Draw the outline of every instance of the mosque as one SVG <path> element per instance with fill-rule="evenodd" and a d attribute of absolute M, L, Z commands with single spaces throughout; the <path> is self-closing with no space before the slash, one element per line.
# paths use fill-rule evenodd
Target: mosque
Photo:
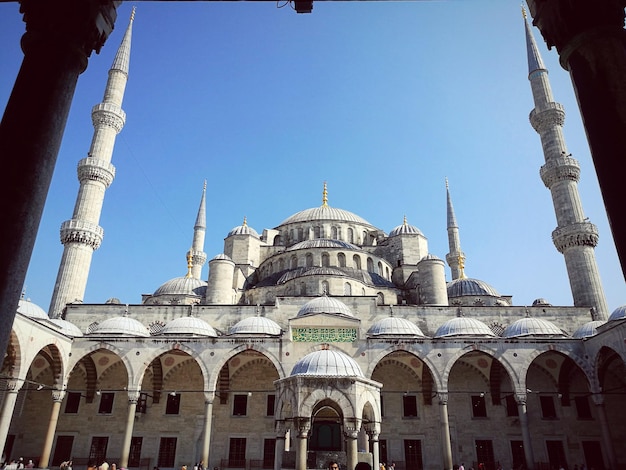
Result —
<path fill-rule="evenodd" d="M 128 72 L 133 21 L 132 17 L 109 74 L 103 101 L 92 109 L 94 133 L 89 154 L 77 164 L 80 188 L 73 216 L 60 227 L 64 250 L 49 312 L 24 299 L 20 302 L 1 372 L 0 439 L 6 461 L 21 456 L 47 469 L 71 459 L 79 470 L 107 461 L 122 468 L 161 469 L 191 468 L 198 462 L 211 469 L 288 469 L 325 468 L 331 459 L 347 470 L 364 460 L 377 468 L 381 462 L 395 462 L 396 470 L 450 470 L 462 462 L 466 468 L 505 469 L 626 469 L 626 368 L 626 304 L 609 313 L 595 260 L 598 229 L 585 218 L 577 187 L 581 168 L 568 152 L 561 130 L 565 111 L 553 98 L 548 75 L 525 19 L 530 84 L 535 105 L 529 118 L 541 141 L 545 159 L 540 176 L 552 195 L 557 221 L 552 240 L 566 262 L 574 306 L 554 306 L 538 298 L 531 307 L 517 306 L 488 283 L 464 275 L 465 260 L 449 187 L 446 200 L 449 253 L 442 259 L 429 252 L 425 234 L 407 221 L 387 232 L 358 215 L 329 205 L 327 187 L 323 188 L 321 205 L 289 215 L 280 225 L 258 232 L 244 221 L 225 236 L 224 251 L 208 260 L 208 277 L 203 279 L 206 187 L 202 192 L 185 276 L 170 279 L 137 304 L 127 305 L 114 298 L 101 305 L 82 302 L 92 256 L 104 236 L 98 223 L 106 189 L 114 181 L 113 144 L 125 121 L 122 103 Z"/>

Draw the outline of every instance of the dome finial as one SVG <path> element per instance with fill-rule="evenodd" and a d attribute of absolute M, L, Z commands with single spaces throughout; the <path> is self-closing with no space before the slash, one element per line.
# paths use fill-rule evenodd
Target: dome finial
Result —
<path fill-rule="evenodd" d="M 527 13 L 525 8 L 523 4 L 521 4 L 521 8 L 523 19 L 526 20 L 527 18 Z"/>
<path fill-rule="evenodd" d="M 188 270 L 186 276 L 184 277 L 189 278 L 193 277 L 192 271 L 193 269 L 193 247 L 188 251 L 187 256 L 187 266 Z"/>
<path fill-rule="evenodd" d="M 243 225 L 244 227 L 247 226 L 247 217 L 245 216 L 244 215 L 242 227 Z"/>
<path fill-rule="evenodd" d="M 403 220 L 403 225 L 406 226 L 407 224 L 407 218 L 405 214 Z"/>
<path fill-rule="evenodd" d="M 458 255 L 459 275 L 459 279 L 464 279 L 467 277 L 466 276 L 464 272 L 465 262 L 465 257 L 463 253 L 461 253 Z"/>
<path fill-rule="evenodd" d="M 390 317 L 393 317 L 393 305 L 390 305 Z"/>
<path fill-rule="evenodd" d="M 324 181 L 323 188 L 323 193 L 322 206 L 327 206 L 328 204 L 328 200 L 327 183 L 328 182 Z"/>

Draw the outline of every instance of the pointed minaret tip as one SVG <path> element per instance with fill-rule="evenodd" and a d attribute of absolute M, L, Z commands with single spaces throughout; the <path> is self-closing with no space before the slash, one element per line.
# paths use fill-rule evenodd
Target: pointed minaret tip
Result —
<path fill-rule="evenodd" d="M 132 33 L 132 27 L 135 15 L 135 7 L 133 7 L 130 17 L 129 23 L 121 43 L 118 49 L 111 67 L 112 70 L 119 70 L 127 74 L 129 73 L 129 68 Z"/>
<path fill-rule="evenodd" d="M 521 4 L 521 9 L 522 15 L 525 21 L 527 18 L 527 13 L 525 8 L 523 4 Z"/>

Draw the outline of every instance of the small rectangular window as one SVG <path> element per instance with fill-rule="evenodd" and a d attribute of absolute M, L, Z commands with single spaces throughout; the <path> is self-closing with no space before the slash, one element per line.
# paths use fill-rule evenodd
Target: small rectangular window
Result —
<path fill-rule="evenodd" d="M 79 392 L 68 392 L 66 396 L 67 400 L 66 399 L 65 413 L 71 413 L 73 414 L 78 413 L 80 403 L 81 393 Z"/>
<path fill-rule="evenodd" d="M 414 418 L 418 417 L 417 402 L 417 397 L 414 395 L 403 395 L 403 416 L 406 418 Z"/>
<path fill-rule="evenodd" d="M 235 394 L 233 402 L 233 416 L 247 416 L 247 402 L 248 396 L 243 394 L 239 395 Z"/>
<path fill-rule="evenodd" d="M 275 412 L 274 410 L 275 406 L 275 400 L 276 396 L 273 394 L 268 394 L 267 396 L 266 409 L 266 416 L 274 416 Z"/>
<path fill-rule="evenodd" d="M 101 392 L 100 398 L 100 402 L 98 412 L 100 414 L 108 414 L 112 413 L 114 398 L 115 394 L 112 392 Z"/>
<path fill-rule="evenodd" d="M 577 412 L 578 419 L 587 420 L 593 419 L 593 418 L 588 398 L 587 396 L 580 396 L 575 398 L 575 404 Z"/>
<path fill-rule="evenodd" d="M 555 419 L 557 418 L 555 405 L 554 400 L 552 396 L 540 396 L 540 401 L 542 413 L 542 417 L 545 419 Z"/>
<path fill-rule="evenodd" d="M 471 397 L 472 409 L 472 414 L 474 418 L 486 418 L 487 416 L 486 403 L 484 395 L 475 395 Z"/>
<path fill-rule="evenodd" d="M 180 410 L 180 400 L 181 394 L 177 393 L 173 395 L 168 393 L 167 398 L 166 409 L 165 413 L 170 415 L 174 414 L 175 415 L 179 414 Z"/>

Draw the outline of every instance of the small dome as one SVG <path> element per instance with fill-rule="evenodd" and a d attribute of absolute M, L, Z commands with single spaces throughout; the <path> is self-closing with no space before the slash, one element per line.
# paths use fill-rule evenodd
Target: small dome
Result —
<path fill-rule="evenodd" d="M 66 336 L 75 337 L 82 337 L 83 334 L 79 327 L 68 321 L 58 318 L 55 319 L 50 319 L 50 323 L 51 322 L 57 325 Z"/>
<path fill-rule="evenodd" d="M 448 297 L 451 298 L 467 296 L 479 296 L 483 295 L 487 296 L 500 297 L 500 294 L 491 286 L 485 282 L 480 280 L 469 278 L 461 278 L 449 282 L 447 285 L 447 289 Z"/>
<path fill-rule="evenodd" d="M 320 313 L 341 314 L 349 316 L 353 316 L 353 315 L 349 308 L 342 302 L 333 298 L 324 295 L 313 299 L 305 303 L 300 309 L 297 315 L 299 317 L 304 315 Z"/>
<path fill-rule="evenodd" d="M 108 319 L 103 321 L 96 326 L 90 334 L 98 336 L 103 334 L 129 336 L 149 337 L 150 336 L 148 328 L 137 320 L 126 316 L 121 316 Z"/>
<path fill-rule="evenodd" d="M 572 336 L 579 339 L 586 338 L 593 336 L 597 334 L 597 328 L 607 322 L 600 320 L 593 320 L 595 321 L 590 321 L 586 323 L 580 327 L 574 332 Z"/>
<path fill-rule="evenodd" d="M 503 333 L 503 337 L 508 338 L 528 336 L 536 336 L 565 337 L 567 335 L 551 322 L 542 319 L 530 317 L 526 317 L 517 320 L 506 327 Z"/>
<path fill-rule="evenodd" d="M 40 307 L 28 299 L 19 299 L 18 305 L 17 312 L 26 316 L 30 318 L 37 319 L 49 319 L 47 313 Z"/>
<path fill-rule="evenodd" d="M 396 227 L 389 232 L 389 237 L 401 235 L 423 235 L 421 231 L 415 226 L 407 223 L 406 217 L 405 216 L 403 224 Z"/>
<path fill-rule="evenodd" d="M 344 241 L 331 239 L 318 238 L 318 239 L 307 240 L 294 244 L 285 251 L 291 251 L 300 249 L 323 248 L 338 248 L 348 250 L 357 251 L 361 251 L 359 247 L 350 243 Z"/>
<path fill-rule="evenodd" d="M 162 285 L 154 292 L 153 296 L 168 295 L 172 295 L 203 296 L 205 292 L 207 284 L 205 281 L 191 277 L 177 277 L 166 282 Z"/>
<path fill-rule="evenodd" d="M 441 258 L 437 257 L 436 255 L 432 254 L 429 253 L 420 260 L 421 261 L 435 260 L 436 261 L 442 261 Z"/>
<path fill-rule="evenodd" d="M 539 299 L 535 299 L 532 304 L 533 307 L 544 306 L 551 306 L 551 305 L 546 299 L 542 298 L 537 298 Z"/>
<path fill-rule="evenodd" d="M 374 323 L 368 331 L 368 335 L 374 336 L 385 335 L 403 335 L 424 337 L 424 335 L 417 325 L 410 321 L 402 318 L 390 316 Z"/>
<path fill-rule="evenodd" d="M 304 376 L 346 377 L 364 377 L 362 372 L 356 361 L 344 353 L 330 350 L 321 350 L 310 353 L 298 361 L 292 369 L 291 376 L 299 375 Z"/>
<path fill-rule="evenodd" d="M 221 253 L 212 258 L 212 260 L 210 261 L 217 260 L 224 260 L 232 262 L 234 261 L 227 255 L 223 253 Z"/>
<path fill-rule="evenodd" d="M 247 225 L 247 220 L 248 219 L 244 218 L 243 224 L 235 227 L 228 233 L 227 237 L 238 235 L 248 235 L 252 236 L 256 238 L 260 238 L 257 232 L 251 227 Z"/>
<path fill-rule="evenodd" d="M 464 317 L 457 317 L 447 321 L 438 328 L 434 336 L 435 338 L 464 336 L 478 336 L 495 337 L 496 335 L 491 331 L 487 325 L 480 321 L 472 318 Z"/>
<path fill-rule="evenodd" d="M 231 335 L 240 334 L 260 334 L 277 336 L 282 334 L 282 329 L 277 323 L 265 317 L 255 316 L 243 319 L 230 328 L 229 332 Z"/>
<path fill-rule="evenodd" d="M 611 321 L 618 320 L 626 318 L 626 305 L 622 305 L 614 310 L 611 314 L 608 319 L 608 321 Z"/>
<path fill-rule="evenodd" d="M 106 300 L 105 304 L 114 304 L 118 305 L 122 303 L 121 302 L 120 299 L 113 297 Z"/>
<path fill-rule="evenodd" d="M 196 317 L 188 316 L 184 317 L 180 317 L 170 321 L 160 330 L 159 335 L 189 335 L 211 337 L 218 337 L 217 333 L 212 326 L 203 320 Z"/>

